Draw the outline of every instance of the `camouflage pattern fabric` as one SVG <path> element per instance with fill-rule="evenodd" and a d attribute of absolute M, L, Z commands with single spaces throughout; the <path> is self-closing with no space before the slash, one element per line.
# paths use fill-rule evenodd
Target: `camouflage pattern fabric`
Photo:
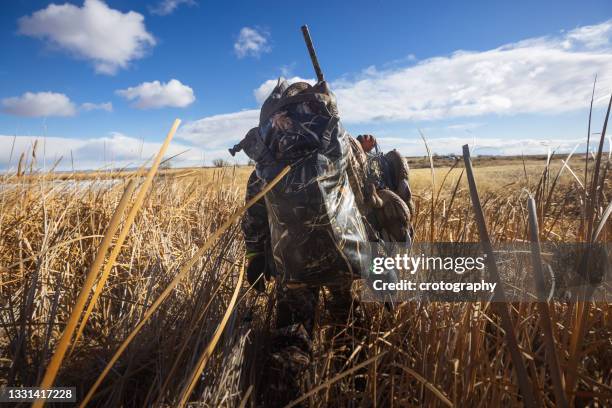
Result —
<path fill-rule="evenodd" d="M 355 197 L 355 201 L 358 209 L 363 216 L 367 216 L 371 209 L 366 205 L 366 201 L 364 194 L 366 189 L 368 162 L 367 154 L 363 150 L 360 144 L 356 139 L 349 137 L 350 153 L 348 158 L 347 173 L 348 180 Z"/>
<path fill-rule="evenodd" d="M 304 381 L 307 376 L 307 372 L 312 360 L 312 342 L 303 325 L 299 324 L 289 326 L 274 330 L 272 334 L 270 355 L 265 366 L 264 378 L 266 379 L 266 387 L 259 397 L 261 406 L 272 407 L 281 407 L 298 398 L 305 387 Z"/>
<path fill-rule="evenodd" d="M 263 401 L 263 406 L 283 406 L 300 396 L 304 385 L 312 359 L 312 339 L 314 327 L 314 320 L 319 299 L 320 288 L 305 287 L 295 288 L 289 288 L 279 282 L 277 288 L 276 328 L 272 333 L 270 355 L 267 366 L 266 378 L 269 382 Z M 350 291 L 350 280 L 341 284 L 328 287 L 330 298 L 326 303 L 326 308 L 332 318 L 339 323 L 345 322 L 351 309 L 352 297 Z"/>
<path fill-rule="evenodd" d="M 241 225 L 245 241 L 247 256 L 251 256 L 255 254 L 261 254 L 265 252 L 265 248 L 266 242 L 269 242 L 269 230 L 267 212 L 265 201 L 263 197 L 247 210 Z M 264 183 L 257 175 L 254 170 L 250 176 L 247 183 L 247 188 L 245 201 L 247 202 L 262 190 Z"/>
<path fill-rule="evenodd" d="M 392 178 L 390 166 L 382 153 L 367 153 L 367 169 L 366 178 L 369 183 L 373 183 L 377 189 L 391 188 Z"/>
<path fill-rule="evenodd" d="M 337 116 L 334 97 L 325 82 L 312 86 L 305 84 L 296 84 L 286 87 L 283 82 L 278 85 L 264 104 L 259 127 L 260 138 L 275 161 L 271 162 L 261 160 L 256 163 L 257 175 L 266 182 L 271 180 L 284 165 L 292 165 L 292 171 L 279 182 L 265 197 L 274 263 L 280 277 L 288 285 L 304 285 L 316 287 L 351 279 L 366 270 L 361 250 L 370 238 L 366 230 L 361 213 L 355 209 L 355 198 L 347 177 L 348 159 L 350 155 L 350 137 L 344 130 Z"/>

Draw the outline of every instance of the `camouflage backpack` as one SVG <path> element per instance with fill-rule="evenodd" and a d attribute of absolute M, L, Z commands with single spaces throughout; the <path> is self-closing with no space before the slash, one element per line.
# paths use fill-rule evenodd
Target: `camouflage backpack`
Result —
<path fill-rule="evenodd" d="M 312 86 L 303 82 L 289 86 L 285 80 L 280 80 L 261 108 L 259 127 L 250 131 L 240 145 L 248 156 L 256 162 L 256 171 L 259 178 L 267 182 L 274 178 L 285 165 L 292 165 L 292 170 L 265 197 L 271 241 L 272 253 L 277 272 L 287 285 L 309 285 L 316 286 L 336 283 L 349 277 L 357 276 L 365 270 L 363 263 L 366 259 L 361 252 L 371 236 L 357 206 L 347 175 L 347 168 L 350 155 L 350 137 L 340 123 L 336 108 L 335 98 L 324 81 Z"/>

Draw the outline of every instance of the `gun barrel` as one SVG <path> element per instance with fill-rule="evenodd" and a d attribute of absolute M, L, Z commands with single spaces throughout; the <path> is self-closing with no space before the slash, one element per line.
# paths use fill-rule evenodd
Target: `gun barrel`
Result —
<path fill-rule="evenodd" d="M 309 31 L 308 26 L 304 24 L 301 28 L 306 45 L 316 74 L 318 82 L 324 81 L 324 77 L 318 61 L 318 59 L 314 47 Z"/>

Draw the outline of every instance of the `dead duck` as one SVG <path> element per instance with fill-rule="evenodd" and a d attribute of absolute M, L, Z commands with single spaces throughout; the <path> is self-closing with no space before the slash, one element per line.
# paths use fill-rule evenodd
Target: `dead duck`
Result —
<path fill-rule="evenodd" d="M 411 224 L 411 213 L 409 208 L 405 201 L 392 191 L 387 189 L 382 189 L 376 190 L 375 185 L 371 183 L 366 186 L 366 198 L 379 224 L 392 242 L 408 242 L 412 241 L 413 235 L 413 230 Z"/>

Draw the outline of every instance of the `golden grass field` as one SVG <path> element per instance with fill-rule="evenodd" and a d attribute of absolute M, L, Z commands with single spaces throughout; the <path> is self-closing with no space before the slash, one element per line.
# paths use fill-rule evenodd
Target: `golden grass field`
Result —
<path fill-rule="evenodd" d="M 245 250 L 237 221 L 213 243 L 211 236 L 242 204 L 250 167 L 163 170 L 155 179 L 122 244 L 113 263 L 103 256 L 100 270 L 108 269 L 108 281 L 94 288 L 99 295 L 78 339 L 73 338 L 56 376 L 55 385 L 76 386 L 80 402 L 128 335 L 143 319 L 148 319 L 97 387 L 89 406 L 179 406 L 184 395 L 192 406 L 253 406 L 256 395 L 266 388 L 266 379 L 259 376 L 272 321 L 274 292 L 269 284 L 268 294 L 258 294 L 244 283 L 237 289 Z M 321 311 L 317 319 L 314 362 L 304 383 L 304 405 L 313 407 L 342 406 L 476 406 L 521 406 L 523 402 L 497 310 L 490 303 L 410 303 L 401 304 L 391 313 L 378 304 L 365 304 L 363 320 L 337 325 Z M 144 178 L 133 172 L 80 174 L 6 174 L 0 181 L 0 303 L 0 381 L 4 384 L 33 386 L 40 384 L 107 231 L 130 179 L 142 184 Z M 513 327 L 532 386 L 531 395 L 537 406 L 560 406 L 558 392 L 574 406 L 610 406 L 612 399 L 612 305 L 586 301 L 575 303 L 524 303 L 508 305 Z M 494 242 L 528 241 L 527 191 L 535 195 L 542 241 L 584 242 L 590 196 L 584 199 L 595 164 L 591 158 L 586 184 L 583 158 L 569 161 L 574 177 L 566 167 L 556 180 L 563 163 L 556 156 L 549 165 L 545 160 L 474 161 L 475 175 L 489 232 Z M 411 180 L 416 206 L 415 226 L 417 241 L 473 242 L 480 241 L 461 161 L 452 171 L 448 164 L 436 167 L 433 180 L 430 167 L 411 170 Z M 554 351 L 563 379 L 562 389 L 554 389 L 542 328 L 543 309 L 548 310 L 554 339 Z M 593 222 L 600 220 L 610 200 L 611 173 L 602 170 L 598 203 L 592 213 Z M 181 270 L 186 274 L 150 317 L 147 312 Z M 597 239 L 607 242 L 612 241 L 612 227 L 609 221 Z M 218 342 L 214 342 L 216 329 L 223 321 L 224 329 Z M 610 163 L 605 155 L 600 168 L 607 169 Z M 136 199 L 136 193 L 128 196 L 128 208 Z M 118 222 L 119 232 L 126 222 L 125 214 Z"/>

